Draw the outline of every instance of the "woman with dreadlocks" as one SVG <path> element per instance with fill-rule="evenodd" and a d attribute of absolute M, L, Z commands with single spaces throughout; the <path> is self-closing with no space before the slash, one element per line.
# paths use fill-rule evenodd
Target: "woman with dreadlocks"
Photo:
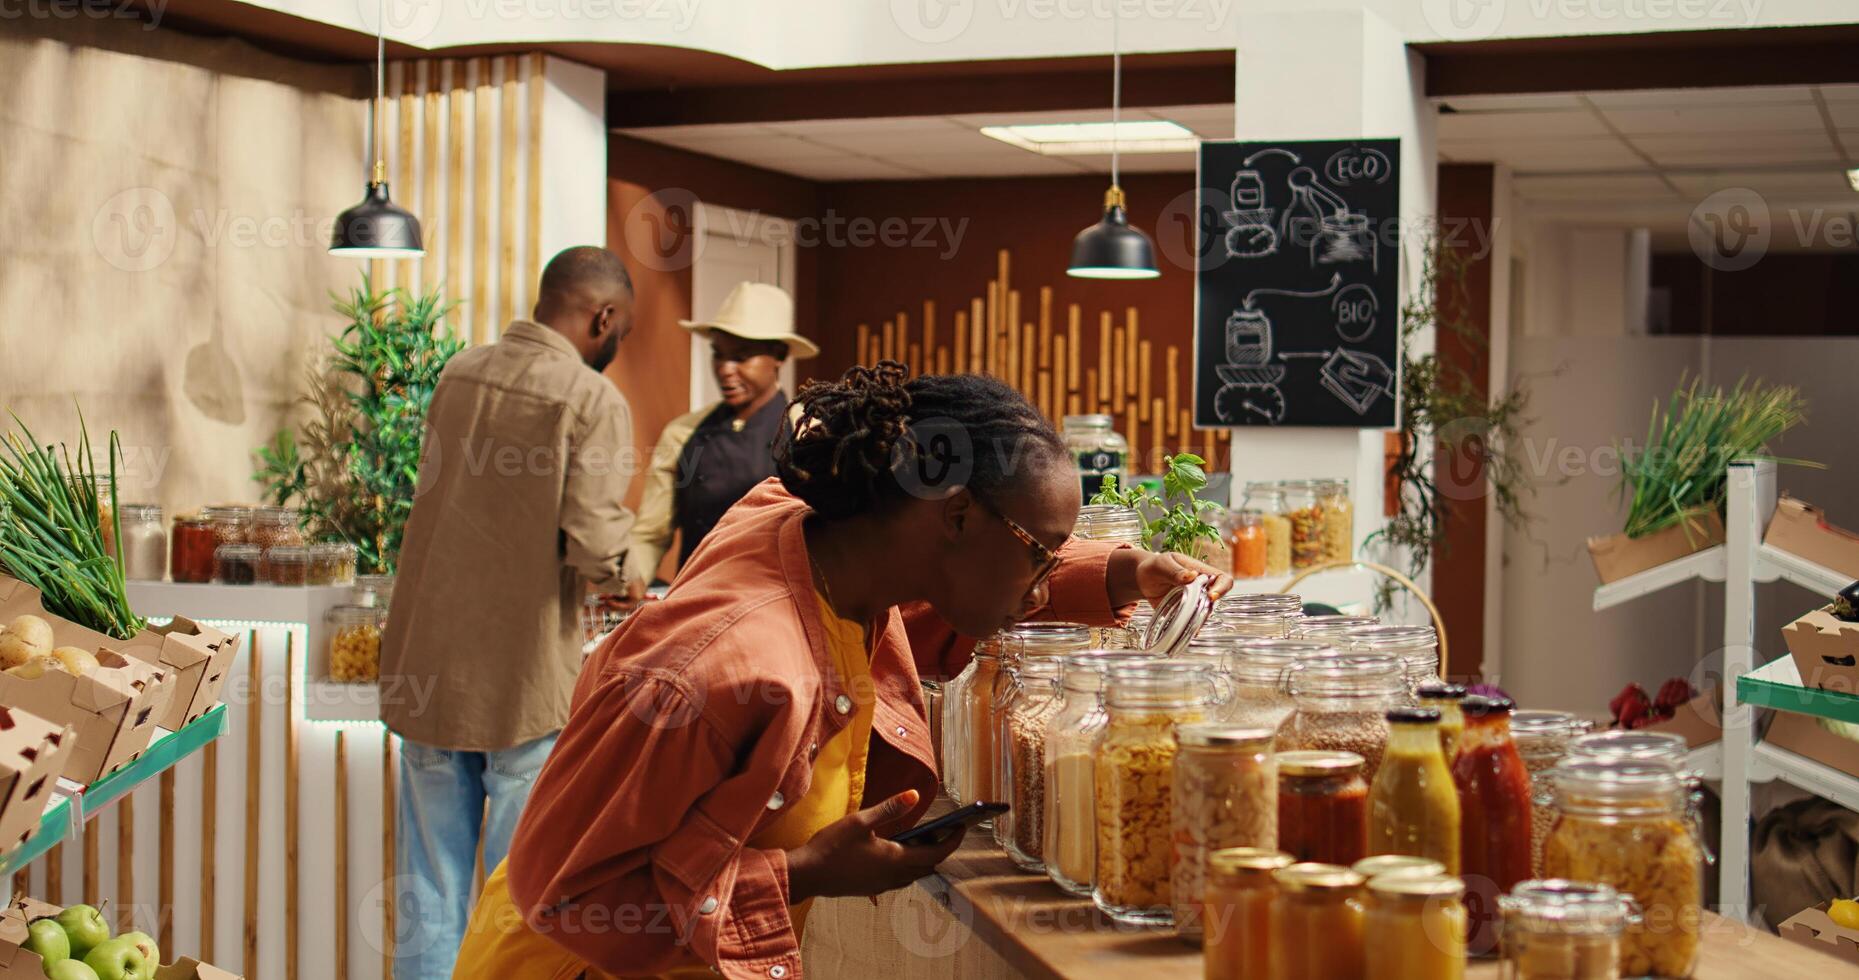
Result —
<path fill-rule="evenodd" d="M 1023 397 L 997 380 L 971 375 L 906 378 L 901 365 L 888 362 L 801 390 L 798 414 L 776 439 L 776 473 L 724 515 L 662 600 L 639 611 L 590 658 L 578 681 L 571 717 L 533 790 L 506 861 L 487 881 L 458 961 L 457 977 L 801 977 L 800 933 L 811 898 L 879 895 L 929 874 L 961 841 L 905 846 L 886 839 L 914 824 L 932 802 L 938 780 L 914 659 L 946 668 L 978 638 L 1032 616 L 1106 625 L 1138 598 L 1155 600 L 1199 574 L 1213 574 L 1218 594 L 1231 580 L 1186 558 L 1069 538 L 1080 505 L 1077 474 L 1059 435 Z"/>

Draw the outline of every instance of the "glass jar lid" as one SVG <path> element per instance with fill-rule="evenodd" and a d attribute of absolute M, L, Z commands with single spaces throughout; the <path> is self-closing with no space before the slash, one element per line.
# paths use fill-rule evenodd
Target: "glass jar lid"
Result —
<path fill-rule="evenodd" d="M 1276 759 L 1281 775 L 1300 777 L 1323 777 L 1344 776 L 1360 772 L 1366 764 L 1364 757 L 1353 752 L 1326 750 L 1298 750 L 1278 753 Z"/>
<path fill-rule="evenodd" d="M 1344 636 L 1349 630 L 1360 627 L 1378 625 L 1380 621 L 1375 617 L 1365 616 L 1324 615 L 1324 616 L 1304 617 L 1293 624 L 1293 637 L 1312 637 L 1339 638 Z"/>
<path fill-rule="evenodd" d="M 118 512 L 124 523 L 136 522 L 155 523 L 161 523 L 163 519 L 162 509 L 159 504 L 137 503 L 127 503 L 119 505 Z"/>
<path fill-rule="evenodd" d="M 1259 684 L 1268 683 L 1275 686 L 1282 682 L 1285 671 L 1299 660 L 1336 655 L 1337 651 L 1326 643 L 1310 640 L 1245 637 L 1235 641 L 1228 641 L 1228 660 L 1230 672 L 1235 679 Z"/>
<path fill-rule="evenodd" d="M 1281 888 L 1289 892 L 1320 893 L 1351 892 L 1360 888 L 1365 882 L 1363 876 L 1343 866 L 1310 862 L 1305 862 L 1288 866 L 1275 872 L 1274 877 Z"/>
<path fill-rule="evenodd" d="M 293 545 L 278 545 L 270 548 L 264 552 L 265 560 L 275 564 L 296 564 L 307 563 L 309 559 L 309 547 Z"/>
<path fill-rule="evenodd" d="M 1290 866 L 1295 862 L 1291 855 L 1271 849 L 1252 847 L 1232 847 L 1213 851 L 1207 857 L 1209 873 L 1217 876 L 1232 877 L 1255 873 L 1271 873 Z"/>
<path fill-rule="evenodd" d="M 1451 901 L 1461 898 L 1466 891 L 1462 879 L 1442 874 L 1428 876 L 1409 874 L 1392 874 L 1370 879 L 1367 884 L 1368 889 L 1377 899 L 1390 900 L 1408 899 L 1430 901 Z"/>
<path fill-rule="evenodd" d="M 256 562 L 261 556 L 261 548 L 256 545 L 233 543 L 219 545 L 215 550 L 214 555 L 216 560 L 227 561 L 237 561 L 242 560 Z"/>
<path fill-rule="evenodd" d="M 357 553 L 356 545 L 346 542 L 318 542 L 308 546 L 312 556 L 317 557 L 342 559 L 347 558 L 352 559 Z"/>
<path fill-rule="evenodd" d="M 1354 863 L 1350 869 L 1373 882 L 1377 877 L 1403 875 L 1419 877 L 1431 877 L 1446 874 L 1446 867 L 1439 861 L 1413 855 L 1383 854 L 1364 858 Z"/>
<path fill-rule="evenodd" d="M 1674 765 L 1682 764 L 1688 752 L 1688 745 L 1683 737 L 1675 734 L 1637 731 L 1613 730 L 1582 735 L 1574 739 L 1569 746 L 1569 756 L 1576 758 L 1605 758 L 1650 761 L 1666 761 Z"/>
<path fill-rule="evenodd" d="M 1091 649 L 1061 656 L 1057 659 L 1061 667 L 1061 683 L 1067 690 L 1087 693 L 1103 690 L 1106 674 L 1115 667 L 1147 664 L 1156 662 L 1156 658 L 1146 653 L 1116 649 Z"/>
<path fill-rule="evenodd" d="M 1108 414 L 1071 414 L 1063 416 L 1062 423 L 1062 429 L 1108 429 L 1114 425 L 1114 419 Z"/>
<path fill-rule="evenodd" d="M 1571 713 L 1545 710 L 1523 710 L 1513 712 L 1511 718 L 1511 728 L 1514 739 L 1520 743 L 1526 741 L 1565 740 L 1587 731 L 1589 722 Z"/>
<path fill-rule="evenodd" d="M 1302 695 L 1319 698 L 1330 697 L 1383 696 L 1406 691 L 1402 663 L 1395 657 L 1385 654 L 1359 653 L 1340 653 L 1332 656 L 1311 658 L 1297 661 L 1287 672 L 1287 690 L 1294 696 Z"/>
<path fill-rule="evenodd" d="M 1631 898 L 1604 884 L 1555 879 L 1521 881 L 1498 902 L 1507 927 L 1519 927 L 1539 932 L 1604 935 L 1617 933 L 1640 918 Z"/>
<path fill-rule="evenodd" d="M 1141 515 L 1136 509 L 1118 505 L 1092 504 L 1081 507 L 1073 532 L 1076 537 L 1088 540 L 1126 540 L 1132 538 L 1139 540 L 1144 536 L 1145 524 Z"/>
<path fill-rule="evenodd" d="M 1106 673 L 1104 690 L 1106 704 L 1115 707 L 1141 708 L 1152 707 L 1184 707 L 1205 704 L 1213 699 L 1215 688 L 1212 671 L 1204 663 L 1178 660 L 1152 660 L 1148 663 L 1113 666 Z"/>
<path fill-rule="evenodd" d="M 1088 627 L 1076 623 L 1043 621 L 1020 623 L 999 634 L 997 649 L 1010 658 L 1033 658 L 1075 652 L 1090 647 L 1092 634 Z"/>
<path fill-rule="evenodd" d="M 1587 809 L 1598 805 L 1632 808 L 1682 809 L 1686 784 L 1683 775 L 1669 763 L 1621 758 L 1589 758 L 1585 759 L 1566 759 L 1549 770 L 1550 780 L 1555 788 L 1558 802 L 1565 810 Z"/>
<path fill-rule="evenodd" d="M 238 505 L 213 505 L 202 508 L 201 514 L 202 518 L 210 522 L 249 522 L 252 518 L 252 509 L 246 506 Z"/>
<path fill-rule="evenodd" d="M 1288 593 L 1242 593 L 1223 596 L 1216 602 L 1216 610 L 1222 612 L 1231 609 L 1247 609 L 1254 608 L 1277 609 L 1300 615 L 1303 607 L 1301 595 Z"/>
<path fill-rule="evenodd" d="M 1157 610 L 1144 635 L 1144 648 L 1167 657 L 1185 649 L 1188 643 L 1206 622 L 1212 612 L 1213 602 L 1207 591 L 1211 581 L 1211 576 L 1202 575 L 1170 592 Z"/>
<path fill-rule="evenodd" d="M 1227 748 L 1256 747 L 1269 748 L 1275 736 L 1275 728 L 1224 723 L 1193 723 L 1179 726 L 1175 732 L 1177 743 L 1182 747 Z"/>
<path fill-rule="evenodd" d="M 262 506 L 253 509 L 252 514 L 255 524 L 272 525 L 282 525 L 295 526 L 298 522 L 298 511 L 294 508 L 278 506 Z"/>
<path fill-rule="evenodd" d="M 349 604 L 333 606 L 325 616 L 330 624 L 340 627 L 367 624 L 379 624 L 382 611 L 379 607 Z"/>

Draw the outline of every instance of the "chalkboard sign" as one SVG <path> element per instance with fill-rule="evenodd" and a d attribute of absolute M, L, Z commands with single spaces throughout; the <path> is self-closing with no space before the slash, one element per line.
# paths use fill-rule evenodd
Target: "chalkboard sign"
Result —
<path fill-rule="evenodd" d="M 1195 424 L 1200 427 L 1275 426 L 1393 427 L 1398 375 L 1399 252 L 1398 139 L 1329 141 L 1203 142 L 1200 149 L 1194 386 Z"/>

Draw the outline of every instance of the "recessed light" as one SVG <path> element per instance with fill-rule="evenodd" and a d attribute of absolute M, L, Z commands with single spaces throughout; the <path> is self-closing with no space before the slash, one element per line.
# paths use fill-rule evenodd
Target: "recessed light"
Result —
<path fill-rule="evenodd" d="M 1194 132 L 1172 121 L 1160 120 L 1139 120 L 1119 123 L 1103 122 L 999 126 L 987 126 L 980 129 L 982 135 L 1044 155 L 1090 155 L 1111 153 L 1113 143 L 1121 153 L 1159 153 L 1192 151 L 1198 148 L 1199 139 Z"/>

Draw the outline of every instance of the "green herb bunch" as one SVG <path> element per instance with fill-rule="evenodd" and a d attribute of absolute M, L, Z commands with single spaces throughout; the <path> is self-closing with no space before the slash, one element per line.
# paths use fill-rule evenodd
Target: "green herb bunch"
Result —
<path fill-rule="evenodd" d="M 283 429 L 257 455 L 261 467 L 255 475 L 275 504 L 298 506 L 306 530 L 317 540 L 348 541 L 358 548 L 358 568 L 365 573 L 391 573 L 395 570 L 404 527 L 412 508 L 427 411 L 444 363 L 465 346 L 441 320 L 453 305 L 443 303 L 438 292 L 416 296 L 400 288 L 376 293 L 367 275 L 346 299 L 335 295 L 334 309 L 350 322 L 332 342 L 332 353 L 310 373 L 307 400 L 313 411 L 300 430 Z"/>
<path fill-rule="evenodd" d="M 130 639 L 147 626 L 132 610 L 126 598 L 120 551 L 121 532 L 115 488 L 120 447 L 116 432 L 110 434 L 107 468 L 109 509 L 114 525 L 109 539 L 119 543 L 116 555 L 106 551 L 96 462 L 80 415 L 79 446 L 74 454 L 69 446 L 42 446 L 15 415 L 19 431 L 4 438 L 5 453 L 0 456 L 0 570 L 38 589 L 47 612 L 119 639 Z"/>
<path fill-rule="evenodd" d="M 1122 506 L 1135 509 L 1144 519 L 1144 538 L 1154 550 L 1194 555 L 1199 541 L 1220 542 L 1219 529 L 1202 516 L 1223 510 L 1217 502 L 1198 500 L 1197 494 L 1206 487 L 1205 460 L 1191 452 L 1165 457 L 1161 496 L 1157 496 L 1141 483 L 1121 489 L 1113 475 L 1106 475 L 1100 491 L 1091 498 L 1091 504 Z M 1153 521 L 1149 516 L 1152 512 L 1158 515 Z"/>

